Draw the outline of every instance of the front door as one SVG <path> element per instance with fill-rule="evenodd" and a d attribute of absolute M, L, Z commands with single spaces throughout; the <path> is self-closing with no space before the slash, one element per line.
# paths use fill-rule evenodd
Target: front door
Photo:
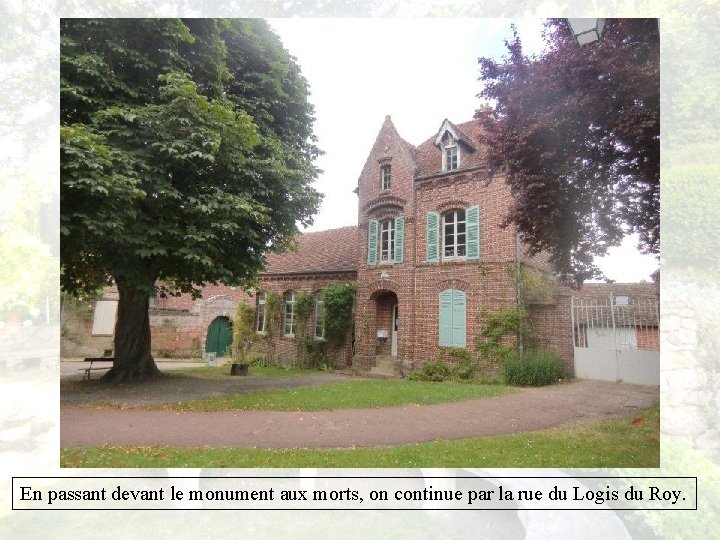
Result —
<path fill-rule="evenodd" d="M 232 342 L 232 328 L 229 318 L 221 316 L 214 319 L 208 329 L 205 348 L 206 352 L 215 352 L 219 358 L 229 353 L 230 346 Z"/>
<path fill-rule="evenodd" d="M 392 322 L 391 351 L 391 355 L 397 357 L 398 343 L 397 333 L 398 331 L 398 304 L 394 304 L 392 307 Z"/>

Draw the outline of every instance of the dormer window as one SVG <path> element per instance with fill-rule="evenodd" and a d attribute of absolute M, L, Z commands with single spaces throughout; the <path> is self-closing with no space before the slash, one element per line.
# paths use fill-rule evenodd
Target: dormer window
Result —
<path fill-rule="evenodd" d="M 444 151 L 444 171 L 450 171 L 458 169 L 458 158 L 459 158 L 457 146 L 447 146 Z"/>
<path fill-rule="evenodd" d="M 475 148 L 471 139 L 456 126 L 446 119 L 441 126 L 434 143 L 436 147 L 440 150 L 442 163 L 441 166 L 441 171 L 445 172 L 459 170 L 467 157 L 475 152 Z"/>
<path fill-rule="evenodd" d="M 380 170 L 381 182 L 381 190 L 386 190 L 390 188 L 391 182 L 391 165 L 383 165 Z"/>

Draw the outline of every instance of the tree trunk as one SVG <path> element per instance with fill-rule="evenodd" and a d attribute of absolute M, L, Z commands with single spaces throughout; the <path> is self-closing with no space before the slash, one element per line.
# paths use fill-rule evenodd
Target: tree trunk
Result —
<path fill-rule="evenodd" d="M 114 343 L 114 360 L 113 367 L 104 375 L 103 380 L 116 383 L 123 382 L 139 381 L 156 376 L 160 374 L 151 353 L 151 337 L 148 312 L 149 304 L 148 294 L 143 291 L 139 291 L 132 285 L 118 279 L 117 283 L 119 298 Z"/>

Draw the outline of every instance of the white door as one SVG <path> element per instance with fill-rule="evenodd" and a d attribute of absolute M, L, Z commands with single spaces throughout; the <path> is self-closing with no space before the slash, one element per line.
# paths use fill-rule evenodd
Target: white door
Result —
<path fill-rule="evenodd" d="M 636 331 L 634 327 L 616 327 L 614 331 L 612 327 L 597 327 L 587 328 L 587 348 L 633 350 L 637 350 L 637 342 Z"/>
<path fill-rule="evenodd" d="M 398 343 L 397 339 L 398 321 L 398 305 L 394 304 L 392 307 L 392 325 L 391 348 L 391 356 L 397 356 Z"/>

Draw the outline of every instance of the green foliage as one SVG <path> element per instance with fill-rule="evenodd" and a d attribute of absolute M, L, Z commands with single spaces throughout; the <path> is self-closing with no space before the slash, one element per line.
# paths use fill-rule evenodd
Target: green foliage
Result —
<path fill-rule="evenodd" d="M 503 362 L 503 370 L 506 383 L 515 386 L 542 386 L 557 383 L 561 376 L 562 359 L 556 353 L 544 350 L 530 349 L 521 354 L 517 353 L 506 355 Z"/>
<path fill-rule="evenodd" d="M 542 300 L 547 298 L 553 293 L 553 283 L 547 278 L 532 271 L 526 265 L 520 265 L 519 275 L 515 268 L 512 273 L 516 286 L 520 287 L 521 303 L 526 306 L 529 300 Z"/>
<path fill-rule="evenodd" d="M 525 340 L 532 335 L 532 328 L 529 315 L 525 309 L 518 307 L 510 308 L 488 315 L 485 320 L 485 324 L 475 340 L 476 348 L 485 362 L 490 365 L 498 365 L 509 354 L 517 348 L 517 336 L 520 332 Z"/>
<path fill-rule="evenodd" d="M 467 349 L 462 349 L 466 354 L 459 357 L 457 363 L 452 370 L 452 376 L 457 379 L 464 380 L 469 380 L 474 377 L 478 368 L 478 364 Z"/>
<path fill-rule="evenodd" d="M 281 295 L 272 291 L 266 292 L 266 302 L 265 306 L 266 314 L 266 336 L 271 342 L 274 331 L 281 320 L 283 307 L 283 300 Z"/>
<path fill-rule="evenodd" d="M 296 325 L 297 329 L 295 333 L 304 334 L 308 331 L 308 323 L 313 312 L 314 304 L 314 299 L 312 295 L 306 291 L 300 291 L 295 293 L 295 297 L 294 314 L 297 320 Z"/>
<path fill-rule="evenodd" d="M 158 281 L 169 294 L 186 293 L 198 296 L 204 284 L 248 285 L 263 265 L 266 251 L 284 249 L 297 232 L 297 224 L 309 224 L 321 198 L 311 185 L 319 172 L 312 162 L 319 153 L 312 130 L 314 109 L 308 102 L 308 87 L 296 63 L 264 21 L 257 19 L 62 19 L 61 24 L 61 287 L 72 294 L 96 289 L 111 277 L 128 291 L 147 296 L 155 294 Z M 122 295 L 118 312 L 118 329 L 128 329 Z"/>
<path fill-rule="evenodd" d="M 257 334 L 255 331 L 255 312 L 252 307 L 240 301 L 237 306 L 235 320 L 233 323 L 233 340 L 231 348 L 233 363 L 249 364 L 248 353 L 249 349 L 256 340 Z"/>
<path fill-rule="evenodd" d="M 40 314 L 43 294 L 47 294 L 48 283 L 55 283 L 53 277 L 54 269 L 53 258 L 48 246 L 30 234 L 11 226 L 5 228 L 0 235 L 0 252 L 3 258 L 3 262 L 0 266 L 0 321 L 11 315 L 19 317 L 23 320 L 36 318 Z"/>
<path fill-rule="evenodd" d="M 711 538 L 720 527 L 720 466 L 706 454 L 687 441 L 677 438 L 663 436 L 662 473 L 664 477 L 698 477 L 697 492 L 698 508 L 701 504 L 705 511 L 697 512 L 687 512 L 687 519 L 679 520 L 668 513 L 646 510 L 639 510 L 628 512 L 626 518 L 631 524 L 640 523 L 652 531 L 647 537 L 657 537 L 674 540 L 681 540 L 687 538 Z M 619 476 L 632 476 L 637 472 L 632 470 L 622 471 L 618 470 L 614 472 Z M 627 479 L 628 488 L 633 480 Z M 636 504 L 642 508 L 641 501 Z"/>
<path fill-rule="evenodd" d="M 435 359 L 428 362 L 419 370 L 414 370 L 409 373 L 408 378 L 413 381 L 442 382 L 446 380 L 451 376 L 450 368 L 440 359 Z"/>
<path fill-rule="evenodd" d="M 346 283 L 348 284 L 333 284 L 324 289 L 322 293 L 322 299 L 325 312 L 325 331 L 326 337 L 332 344 L 339 344 L 343 342 L 346 336 L 349 327 L 352 321 L 352 310 L 354 299 L 355 288 L 354 284 Z"/>
<path fill-rule="evenodd" d="M 315 369 L 332 370 L 335 366 L 333 360 L 328 357 L 328 345 L 327 341 L 306 336 L 297 339 L 298 347 L 298 363 L 299 367 L 309 369 Z"/>
<path fill-rule="evenodd" d="M 267 368 L 273 368 L 278 367 L 276 363 L 266 356 L 263 356 L 255 354 L 252 359 L 250 365 L 254 367 Z"/>
<path fill-rule="evenodd" d="M 670 168 L 664 171 L 663 182 L 663 200 L 668 203 L 662 206 L 661 213 L 664 227 L 667 233 L 663 238 L 663 258 L 665 262 L 682 265 L 694 265 L 717 268 L 717 254 L 720 249 L 720 235 L 718 229 L 717 213 L 720 206 L 720 186 L 717 181 L 720 176 L 720 164 L 696 164 Z"/>

